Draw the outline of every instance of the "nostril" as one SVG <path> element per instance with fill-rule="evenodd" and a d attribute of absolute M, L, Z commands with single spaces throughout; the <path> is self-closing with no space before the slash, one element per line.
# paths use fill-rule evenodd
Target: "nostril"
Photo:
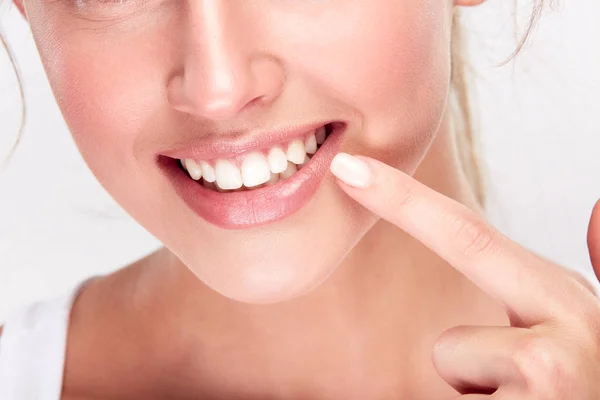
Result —
<path fill-rule="evenodd" d="M 251 100 L 247 103 L 247 106 L 256 106 L 267 103 L 268 101 L 268 100 L 267 96 L 261 95 L 263 96 L 258 96 Z"/>
<path fill-rule="evenodd" d="M 252 97 L 249 92 L 234 87 L 228 88 L 226 87 L 214 88 L 203 91 L 198 90 L 189 92 L 185 96 L 184 108 L 188 113 L 202 117 L 211 120 L 225 120 L 233 118 L 249 105 L 261 98 L 259 97 Z"/>
<path fill-rule="evenodd" d="M 248 102 L 254 100 L 255 97 L 240 83 L 232 82 L 232 77 L 222 76 L 213 76 L 209 82 L 194 82 L 194 77 L 187 76 L 184 74 L 180 74 L 173 77 L 170 81 L 167 88 L 167 101 L 175 110 L 211 120 L 222 120 L 231 118 L 238 114 L 245 106 Z"/>
<path fill-rule="evenodd" d="M 265 107 L 279 96 L 285 79 L 280 65 L 264 58 L 250 59 L 228 56 L 224 54 L 214 54 L 202 60 L 188 60 L 183 68 L 169 80 L 167 89 L 169 102 L 174 109 L 199 117 L 211 120 L 225 120 L 233 118 L 249 106 L 258 106 Z"/>

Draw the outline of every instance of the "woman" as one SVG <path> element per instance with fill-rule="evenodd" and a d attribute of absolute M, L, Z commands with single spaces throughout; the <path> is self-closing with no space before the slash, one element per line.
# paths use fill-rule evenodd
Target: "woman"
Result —
<path fill-rule="evenodd" d="M 484 222 L 476 171 L 462 129 L 453 129 L 452 98 L 460 99 L 460 65 L 452 53 L 458 48 L 456 11 L 484 0 L 426 1 L 421 0 L 321 1 L 14 0 L 28 20 L 54 94 L 81 153 L 99 181 L 128 212 L 166 247 L 114 274 L 92 278 L 65 297 L 22 310 L 7 320 L 0 342 L 1 399 L 444 399 L 597 399 L 600 394 L 600 302 L 575 276 L 513 243 Z M 590 252 L 597 267 L 600 217 L 595 212 L 590 227 Z"/>

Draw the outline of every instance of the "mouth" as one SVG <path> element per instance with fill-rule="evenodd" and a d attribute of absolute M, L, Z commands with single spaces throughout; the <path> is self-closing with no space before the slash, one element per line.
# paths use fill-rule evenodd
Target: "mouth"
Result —
<path fill-rule="evenodd" d="M 287 135 L 281 141 L 246 152 L 235 152 L 230 158 L 224 154 L 219 157 L 196 155 L 181 158 L 161 155 L 157 159 L 159 166 L 174 186 L 176 191 L 188 206 L 199 216 L 210 223 L 225 229 L 242 229 L 274 222 L 283 219 L 304 207 L 316 192 L 327 173 L 332 159 L 339 150 L 347 123 L 335 121 L 322 124 Z"/>
<path fill-rule="evenodd" d="M 302 136 L 290 140 L 286 143 L 273 145 L 269 148 L 256 151 L 233 158 L 226 159 L 220 158 L 212 161 L 188 159 L 178 159 L 179 166 L 186 171 L 189 177 L 208 189 L 222 193 L 246 191 L 274 185 L 281 181 L 291 178 L 294 174 L 307 165 L 331 133 L 332 125 L 326 124 Z"/>

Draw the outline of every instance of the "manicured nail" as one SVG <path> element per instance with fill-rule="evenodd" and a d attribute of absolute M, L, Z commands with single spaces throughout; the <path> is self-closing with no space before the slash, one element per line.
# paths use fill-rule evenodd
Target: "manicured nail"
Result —
<path fill-rule="evenodd" d="M 370 167 L 363 161 L 353 156 L 346 153 L 338 153 L 334 158 L 330 166 L 331 172 L 338 178 L 348 185 L 359 188 L 365 188 L 371 185 L 372 181 L 372 175 Z"/>

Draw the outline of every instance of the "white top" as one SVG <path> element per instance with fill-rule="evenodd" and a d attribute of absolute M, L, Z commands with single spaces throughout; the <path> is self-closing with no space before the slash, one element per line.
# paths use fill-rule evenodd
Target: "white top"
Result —
<path fill-rule="evenodd" d="M 79 284 L 63 295 L 47 300 L 39 301 L 16 310 L 4 321 L 2 333 L 0 335 L 0 400 L 60 400 L 62 388 L 66 346 L 70 312 L 73 302 L 80 290 L 92 277 Z"/>

